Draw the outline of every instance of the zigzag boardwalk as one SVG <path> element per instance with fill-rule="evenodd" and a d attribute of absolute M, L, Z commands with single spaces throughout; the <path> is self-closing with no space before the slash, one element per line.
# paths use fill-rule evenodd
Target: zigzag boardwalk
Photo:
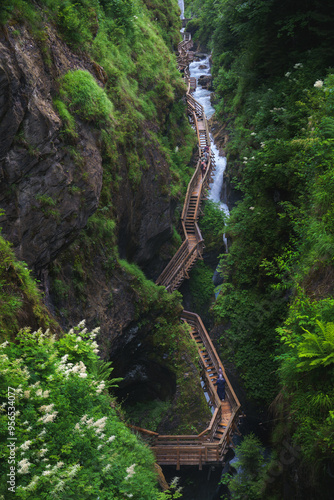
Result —
<path fill-rule="evenodd" d="M 200 357 L 204 390 L 208 395 L 213 412 L 212 418 L 208 428 L 198 435 L 172 435 L 166 436 L 140 428 L 134 428 L 150 438 L 152 448 L 160 465 L 165 464 L 176 465 L 177 470 L 183 465 L 197 465 L 201 470 L 203 464 L 218 464 L 222 462 L 226 452 L 232 444 L 232 433 L 238 432 L 237 427 L 240 404 L 227 377 L 223 366 L 200 317 L 196 314 L 183 310 L 182 320 L 188 323 L 191 328 L 190 334 L 196 343 Z M 214 161 L 211 156 L 209 132 L 203 107 L 194 99 L 191 93 L 196 87 L 196 80 L 189 76 L 188 65 L 194 54 L 188 51 L 192 46 L 191 35 L 184 32 L 184 39 L 179 45 L 178 68 L 184 72 L 188 87 L 186 95 L 188 114 L 197 134 L 199 158 L 207 145 L 210 153 L 206 172 L 203 178 L 200 168 L 200 159 L 198 160 L 196 168 L 188 187 L 181 218 L 185 239 L 181 246 L 157 280 L 156 284 L 165 286 L 168 291 L 172 292 L 177 289 L 185 278 L 189 278 L 189 272 L 197 259 L 201 259 L 204 246 L 204 242 L 197 222 L 199 217 L 200 206 L 210 179 L 211 172 L 214 168 Z M 220 401 L 214 385 L 218 375 L 218 368 L 222 368 L 226 382 L 226 392 L 225 401 Z"/>

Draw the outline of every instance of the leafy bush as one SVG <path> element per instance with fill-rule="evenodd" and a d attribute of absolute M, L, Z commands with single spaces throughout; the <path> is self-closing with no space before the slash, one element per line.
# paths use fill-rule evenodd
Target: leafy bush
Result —
<path fill-rule="evenodd" d="M 264 448 L 261 444 L 260 440 L 252 433 L 244 437 L 244 438 L 240 445 L 236 447 L 236 451 L 235 452 L 237 460 L 233 465 L 237 470 L 237 474 L 228 480 L 222 482 L 227 483 L 232 495 L 233 500 L 260 500 L 262 498 L 262 492 L 265 482 L 267 466 L 264 457 Z"/>
<path fill-rule="evenodd" d="M 4 460 L 2 470 L 1 492 L 8 498 L 37 499 L 54 498 L 63 499 L 78 498 L 123 499 L 127 496 L 140 500 L 157 498 L 156 476 L 153 470 L 154 457 L 151 453 L 126 427 L 119 419 L 113 400 L 106 391 L 107 384 L 114 385 L 117 380 L 105 380 L 100 377 L 110 374 L 110 367 L 105 370 L 97 367 L 99 363 L 95 339 L 97 331 L 89 333 L 82 322 L 58 341 L 47 332 L 22 330 L 18 336 L 16 344 L 6 342 L 1 345 L 2 376 L 0 385 L 2 407 L 1 416 L 2 449 Z M 17 479 L 15 496 L 7 492 L 7 480 L 9 448 L 6 441 L 8 430 L 16 435 L 15 450 L 17 462 Z M 15 399 L 15 410 L 8 409 L 8 415 L 15 415 L 15 427 L 10 425 L 6 411 L 8 404 L 8 389 Z"/>
<path fill-rule="evenodd" d="M 71 112 L 77 114 L 82 118 L 88 121 L 94 120 L 94 122 L 106 125 L 112 123 L 113 107 L 104 90 L 99 86 L 94 78 L 88 71 L 82 70 L 70 71 L 60 79 L 60 96 Z"/>

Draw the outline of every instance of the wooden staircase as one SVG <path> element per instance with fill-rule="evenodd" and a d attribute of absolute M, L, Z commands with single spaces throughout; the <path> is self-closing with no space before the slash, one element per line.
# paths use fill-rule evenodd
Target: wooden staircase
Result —
<path fill-rule="evenodd" d="M 167 436 L 137 427 L 133 428 L 149 439 L 153 451 L 159 465 L 176 465 L 177 470 L 183 465 L 196 465 L 201 469 L 204 464 L 218 464 L 222 462 L 229 447 L 233 446 L 232 439 L 233 432 L 238 432 L 237 428 L 240 405 L 226 374 L 223 366 L 200 317 L 196 314 L 184 310 L 180 318 L 190 326 L 190 334 L 197 346 L 200 359 L 203 387 L 213 413 L 209 426 L 204 431 L 197 435 L 187 435 Z M 170 292 L 177 290 L 185 278 L 189 278 L 189 272 L 197 260 L 202 258 L 202 252 L 204 248 L 204 242 L 197 222 L 199 217 L 201 202 L 205 195 L 205 190 L 209 183 L 211 174 L 215 166 L 214 160 L 211 156 L 209 132 L 203 107 L 194 99 L 191 93 L 196 87 L 196 80 L 190 78 L 188 68 L 189 61 L 188 52 L 192 45 L 190 33 L 184 33 L 184 39 L 179 45 L 178 67 L 184 74 L 188 86 L 186 95 L 188 116 L 196 131 L 198 142 L 198 151 L 199 157 L 195 171 L 189 183 L 181 217 L 182 224 L 185 240 L 156 281 L 156 285 L 162 285 Z M 220 401 L 214 384 L 218 376 L 219 367 L 223 370 L 226 386 L 226 395 L 224 401 Z M 200 159 L 206 145 L 209 147 L 209 159 L 206 172 L 203 178 L 200 169 Z"/>

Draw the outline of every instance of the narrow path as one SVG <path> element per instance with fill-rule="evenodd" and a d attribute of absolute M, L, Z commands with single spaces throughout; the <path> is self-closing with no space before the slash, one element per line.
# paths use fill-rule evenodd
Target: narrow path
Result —
<path fill-rule="evenodd" d="M 151 447 L 155 454 L 158 464 L 176 465 L 177 470 L 183 465 L 197 465 L 201 470 L 203 464 L 218 464 L 222 462 L 229 447 L 233 446 L 232 439 L 233 432 L 238 432 L 237 426 L 240 404 L 226 375 L 224 368 L 200 317 L 196 314 L 184 310 L 181 319 L 190 325 L 190 334 L 196 343 L 199 354 L 202 371 L 203 388 L 208 397 L 213 411 L 213 415 L 208 428 L 198 435 L 177 435 L 165 436 L 140 428 L 134 428 L 151 439 Z M 184 33 L 184 38 L 178 47 L 179 52 L 178 63 L 179 70 L 184 72 L 184 76 L 188 86 L 186 95 L 188 115 L 197 135 L 198 141 L 198 153 L 199 157 L 195 171 L 189 183 L 181 218 L 185 239 L 181 246 L 158 278 L 156 284 L 164 286 L 171 293 L 179 287 L 184 279 L 189 277 L 189 271 L 198 259 L 202 259 L 202 254 L 204 247 L 204 242 L 197 222 L 199 217 L 201 202 L 205 196 L 212 171 L 215 167 L 214 160 L 211 155 L 209 131 L 203 107 L 193 98 L 192 93 L 196 87 L 196 79 L 190 78 L 188 66 L 193 57 L 193 53 L 188 50 L 192 47 L 191 34 Z M 219 367 L 223 370 L 226 386 L 226 395 L 224 401 L 220 401 L 214 385 L 217 378 Z M 200 167 L 200 160 L 206 146 L 209 148 L 209 158 L 206 171 L 203 178 Z"/>

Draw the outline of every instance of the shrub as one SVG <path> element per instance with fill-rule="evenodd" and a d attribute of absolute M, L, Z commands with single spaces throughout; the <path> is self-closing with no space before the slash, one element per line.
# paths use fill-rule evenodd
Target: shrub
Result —
<path fill-rule="evenodd" d="M 21 330 L 16 344 L 6 342 L 0 346 L 1 352 L 2 375 L 0 385 L 1 408 L 0 425 L 3 459 L 0 492 L 8 498 L 16 498 L 40 500 L 47 498 L 64 499 L 89 499 L 93 498 L 121 500 L 127 496 L 140 500 L 157 498 L 156 476 L 153 469 L 154 459 L 151 453 L 126 427 L 118 418 L 114 401 L 106 391 L 106 384 L 114 385 L 117 380 L 103 380 L 111 371 L 109 366 L 105 371 L 98 363 L 96 336 L 98 330 L 88 333 L 83 321 L 58 341 L 47 332 L 38 331 L 33 333 L 28 329 Z M 15 450 L 17 465 L 16 494 L 7 492 L 7 479 L 9 450 L 7 443 L 8 432 L 16 437 Z M 15 404 L 8 406 L 8 394 L 14 395 Z M 16 425 L 9 425 L 14 419 Z"/>

